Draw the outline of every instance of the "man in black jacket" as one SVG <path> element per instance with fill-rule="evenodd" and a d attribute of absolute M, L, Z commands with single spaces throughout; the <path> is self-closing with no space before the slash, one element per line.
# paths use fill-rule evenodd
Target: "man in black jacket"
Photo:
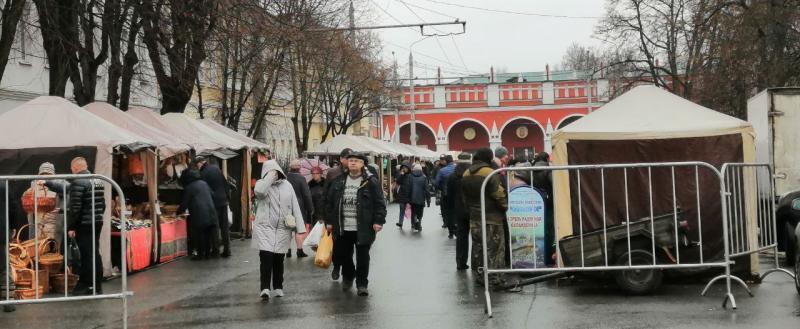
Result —
<path fill-rule="evenodd" d="M 368 296 L 369 250 L 377 235 L 385 223 L 386 211 L 386 206 L 382 190 L 377 178 L 369 174 L 365 167 L 368 158 L 364 155 L 351 153 L 348 157 L 348 170 L 347 174 L 339 176 L 331 185 L 328 191 L 326 217 L 327 229 L 333 233 L 335 249 L 334 255 L 342 269 L 343 286 L 346 290 L 351 288 L 355 279 L 357 287 L 358 296 Z M 356 253 L 356 265 L 353 261 L 354 248 Z"/>
<path fill-rule="evenodd" d="M 462 271 L 470 268 L 467 264 L 469 256 L 469 237 L 470 233 L 469 214 L 469 210 L 464 202 L 462 190 L 462 180 L 464 172 L 470 167 L 472 155 L 463 151 L 458 157 L 457 164 L 453 173 L 448 179 L 446 185 L 448 198 L 445 198 L 444 206 L 449 209 L 453 221 L 456 228 L 456 258 L 457 270 Z"/>
<path fill-rule="evenodd" d="M 339 158 L 339 166 L 334 166 L 328 170 L 325 181 L 326 182 L 324 186 L 325 192 L 324 196 L 326 200 L 325 203 L 327 206 L 327 198 L 330 187 L 333 182 L 344 173 L 347 171 L 349 153 L 352 153 L 352 149 L 348 148 L 344 148 L 341 152 Z M 333 268 L 331 275 L 332 280 L 338 280 L 340 276 L 340 265 L 335 257 L 333 260 Z M 335 255 L 337 246 L 336 245 L 334 242 L 333 251 Z M 326 221 L 330 221 L 330 218 L 326 218 Z"/>
<path fill-rule="evenodd" d="M 69 184 L 68 225 L 68 236 L 76 239 L 81 255 L 81 265 L 78 284 L 75 289 L 76 294 L 102 294 L 103 269 L 99 252 L 99 237 L 103 224 L 103 216 L 106 207 L 105 198 L 105 185 L 102 181 L 94 179 L 76 179 Z M 86 159 L 78 156 L 71 161 L 71 173 L 76 174 L 91 174 Z"/>
<path fill-rule="evenodd" d="M 214 204 L 216 211 L 220 233 L 223 251 L 219 254 L 223 257 L 228 257 L 231 255 L 230 246 L 228 210 L 229 200 L 230 192 L 228 182 L 222 171 L 217 165 L 211 164 L 203 157 L 198 157 L 195 161 L 200 172 L 201 177 L 211 189 Z M 216 250 L 214 253 L 220 252 L 220 250 Z"/>
<path fill-rule="evenodd" d="M 309 186 L 304 177 L 300 173 L 300 162 L 297 160 L 292 160 L 289 166 L 289 171 L 286 175 L 287 181 L 292 185 L 300 207 L 304 222 L 311 223 L 311 219 L 313 214 L 313 203 Z M 302 245 L 304 239 L 304 235 L 299 235 L 295 234 L 297 253 L 297 258 L 307 257 L 303 250 Z M 291 248 L 287 252 L 287 257 L 291 257 Z"/>

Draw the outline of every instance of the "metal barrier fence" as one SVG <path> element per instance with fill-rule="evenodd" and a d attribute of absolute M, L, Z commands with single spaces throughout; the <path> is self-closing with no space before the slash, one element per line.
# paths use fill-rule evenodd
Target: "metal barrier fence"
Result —
<path fill-rule="evenodd" d="M 0 182 L 5 188 L 4 199 L 6 207 L 0 210 L 5 212 L 5 220 L 4 227 L 6 233 L 4 239 L 5 267 L 5 298 L 0 300 L 0 306 L 23 304 L 36 304 L 58 302 L 67 302 L 110 299 L 122 299 L 122 317 L 123 327 L 127 329 L 127 299 L 134 294 L 127 290 L 127 244 L 126 209 L 124 193 L 118 184 L 106 176 L 93 174 L 86 174 L 68 175 L 32 175 L 0 176 Z M 11 299 L 11 278 L 10 229 L 10 209 L 9 182 L 30 181 L 33 192 L 33 209 L 40 209 L 39 205 L 40 199 L 44 195 L 37 181 L 54 181 L 59 182 L 61 186 L 60 191 L 51 191 L 61 195 L 63 214 L 64 292 L 63 296 L 55 297 L 45 297 L 40 292 L 40 254 L 38 250 L 40 241 L 39 222 L 39 217 L 34 210 L 32 230 L 37 230 L 33 235 L 34 256 L 29 255 L 33 270 L 31 287 L 34 291 L 33 299 Z M 93 220 L 91 226 L 92 246 L 91 250 L 92 264 L 92 294 L 83 296 L 70 296 L 69 291 L 69 274 L 68 232 L 69 215 L 67 182 L 79 179 L 91 179 L 91 212 Z M 97 229 L 94 218 L 96 212 L 95 205 L 95 194 L 98 184 L 106 184 L 111 186 L 119 196 L 121 213 L 121 243 L 121 291 L 116 293 L 97 294 L 97 281 L 104 279 L 96 277 L 97 269 Z M 81 258 L 89 255 L 81 249 Z M 106 210 L 111 206 L 106 203 Z"/>
<path fill-rule="evenodd" d="M 722 170 L 723 181 L 725 188 L 724 197 L 727 201 L 728 224 L 730 228 L 728 239 L 730 248 L 729 253 L 730 258 L 740 257 L 771 250 L 775 267 L 766 271 L 759 277 L 763 280 L 770 273 L 782 272 L 794 279 L 794 274 L 787 270 L 780 268 L 777 245 L 777 225 L 775 207 L 774 176 L 770 167 L 766 164 L 727 163 L 723 165 Z M 702 293 L 703 296 L 715 281 L 726 278 L 731 273 L 727 273 L 716 277 L 710 281 Z M 753 295 L 743 280 L 733 276 L 751 296 Z"/>
<path fill-rule="evenodd" d="M 670 162 L 666 163 L 651 163 L 502 168 L 494 171 L 484 179 L 480 193 L 482 241 L 487 241 L 487 186 L 495 176 L 503 174 L 506 187 L 523 184 L 525 176 L 529 176 L 531 186 L 536 172 L 559 175 L 553 185 L 568 182 L 567 186 L 558 186 L 559 189 L 569 188 L 568 193 L 556 193 L 569 202 L 568 216 L 576 233 L 561 240 L 554 238 L 558 261 L 554 267 L 538 266 L 535 261 L 533 268 L 490 268 L 487 243 L 481 243 L 483 262 L 482 266 L 487 315 L 492 316 L 489 274 L 509 274 L 600 271 L 621 271 L 630 277 L 647 270 L 705 268 L 720 268 L 725 272 L 726 294 L 723 306 L 729 301 L 736 308 L 731 288 L 731 280 L 742 282 L 739 278 L 730 275 L 729 226 L 727 215 L 727 206 L 722 173 L 709 164 L 702 162 Z M 553 195 L 554 206 L 563 201 Z M 512 189 L 507 188 L 505 197 L 507 201 Z M 561 219 L 565 214 L 556 213 Z"/>

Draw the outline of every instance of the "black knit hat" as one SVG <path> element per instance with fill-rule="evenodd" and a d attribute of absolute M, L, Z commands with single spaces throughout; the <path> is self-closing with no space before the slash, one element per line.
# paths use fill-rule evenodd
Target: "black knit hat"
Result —
<path fill-rule="evenodd" d="M 492 159 L 494 158 L 494 154 L 490 148 L 486 147 L 477 150 L 473 156 L 473 161 L 480 161 L 488 164 L 491 163 Z"/>
<path fill-rule="evenodd" d="M 350 151 L 346 156 L 348 159 L 353 158 L 357 158 L 362 160 L 363 161 L 366 166 L 369 162 L 367 155 L 363 153 L 358 152 L 354 152 Z"/>
<path fill-rule="evenodd" d="M 340 153 L 340 157 L 348 157 L 354 151 L 350 148 L 344 148 Z"/>

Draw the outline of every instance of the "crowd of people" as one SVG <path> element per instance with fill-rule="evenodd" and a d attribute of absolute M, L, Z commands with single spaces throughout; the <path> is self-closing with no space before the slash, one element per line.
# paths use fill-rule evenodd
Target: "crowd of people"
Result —
<path fill-rule="evenodd" d="M 285 172 L 275 160 L 266 160 L 253 188 L 252 247 L 259 251 L 260 269 L 260 298 L 284 297 L 284 259 L 292 256 L 291 246 L 294 239 L 297 258 L 307 257 L 302 245 L 307 231 L 316 224 L 322 225 L 334 237 L 331 279 L 342 280 L 344 290 L 350 290 L 355 284 L 358 296 L 368 296 L 370 249 L 386 221 L 387 206 L 382 185 L 366 155 L 345 148 L 339 155 L 339 163 L 326 171 L 318 166 L 311 167 L 309 180 L 300 173 L 300 161 L 292 161 Z M 490 268 L 509 268 L 508 229 L 505 216 L 508 205 L 508 189 L 520 184 L 538 188 L 552 206 L 552 183 L 548 172 L 544 171 L 508 177 L 504 174 L 491 176 L 485 190 L 481 190 L 484 180 L 497 168 L 515 166 L 548 166 L 550 157 L 545 153 L 538 154 L 531 160 L 513 159 L 504 147 L 493 150 L 485 147 L 472 153 L 462 152 L 455 159 L 450 155 L 444 155 L 434 163 L 402 161 L 397 165 L 393 187 L 399 213 L 397 227 L 402 229 L 407 218 L 413 231 L 421 233 L 424 209 L 431 206 L 431 198 L 436 200 L 442 219 L 442 228 L 448 230 L 448 238 L 456 240 L 456 270 L 463 271 L 472 268 L 476 280 L 482 284 L 483 276 L 476 271 L 482 267 L 482 245 L 487 245 Z M 189 249 L 193 260 L 231 256 L 228 211 L 232 187 L 219 167 L 198 156 L 180 174 L 179 183 L 184 187 L 178 214 L 188 213 Z M 68 205 L 68 236 L 76 238 L 83 257 L 77 291 L 81 293 L 102 293 L 102 268 L 99 255 L 95 254 L 95 267 L 91 262 L 92 243 L 97 244 L 105 207 L 104 184 L 96 180 L 79 179 L 68 182 L 55 180 L 38 182 L 57 192 L 67 190 Z M 514 278 L 502 275 L 492 275 L 489 283 L 493 288 L 514 290 Z M 77 174 L 89 173 L 85 158 L 77 158 L 72 161 L 71 172 Z M 486 241 L 482 240 L 480 195 L 485 193 Z M 52 164 L 44 163 L 38 172 L 43 175 L 56 174 Z"/>
<path fill-rule="evenodd" d="M 481 190 L 485 180 L 496 169 L 506 167 L 526 167 L 549 166 L 549 155 L 544 152 L 537 154 L 530 159 L 512 157 L 506 148 L 501 146 L 493 151 L 489 148 L 480 148 L 473 153 L 461 152 L 454 161 L 452 155 L 443 155 L 434 164 L 402 162 L 398 168 L 393 188 L 399 208 L 398 228 L 402 229 L 405 217 L 410 217 L 412 230 L 420 232 L 424 205 L 430 206 L 430 196 L 435 195 L 442 219 L 442 228 L 448 230 L 448 239 L 456 239 L 456 270 L 461 271 L 469 269 L 471 263 L 477 283 L 483 284 L 483 276 L 477 271 L 483 266 L 482 247 L 485 243 L 489 257 L 489 268 L 509 268 L 510 260 L 509 234 L 506 218 L 508 206 L 508 190 L 524 185 L 535 188 L 544 195 L 546 206 L 546 255 L 553 254 L 552 181 L 550 171 L 516 172 L 502 172 L 490 177 L 485 190 Z M 489 284 L 495 289 L 521 290 L 517 285 L 517 278 L 506 275 L 491 275 Z M 485 195 L 486 231 L 486 241 L 482 240 L 481 218 L 481 194 Z M 548 264 L 552 264 L 552 257 L 546 257 Z M 470 239 L 473 246 L 470 252 Z"/>

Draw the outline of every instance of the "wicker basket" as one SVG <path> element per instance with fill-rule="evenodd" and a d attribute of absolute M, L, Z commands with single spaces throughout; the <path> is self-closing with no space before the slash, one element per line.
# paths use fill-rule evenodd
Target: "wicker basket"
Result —
<path fill-rule="evenodd" d="M 178 209 L 180 205 L 162 205 L 161 208 L 161 214 L 166 216 L 175 217 Z"/>
<path fill-rule="evenodd" d="M 26 288 L 30 289 L 35 285 L 34 270 L 30 269 L 15 269 L 12 272 L 12 278 L 18 288 Z M 46 288 L 45 291 L 49 291 L 49 275 L 48 271 L 44 270 L 38 270 L 38 286 Z"/>
<path fill-rule="evenodd" d="M 30 288 L 18 288 L 15 292 L 17 299 L 37 299 L 38 294 L 38 298 L 42 298 L 45 292 L 46 292 L 45 287 L 41 286 L 39 286 L 38 293 L 37 295 L 37 290 Z"/>
<path fill-rule="evenodd" d="M 47 270 L 50 273 L 60 273 L 63 266 L 64 256 L 59 253 L 59 247 L 58 243 L 54 240 L 49 240 L 40 246 L 38 260 L 41 269 Z"/>
<path fill-rule="evenodd" d="M 51 274 L 49 282 L 52 288 L 52 292 L 57 293 L 64 294 L 64 286 L 65 274 L 61 273 L 59 274 Z M 68 293 L 72 293 L 79 280 L 79 276 L 71 273 L 71 271 L 66 275 L 67 277 Z"/>
<path fill-rule="evenodd" d="M 57 205 L 57 194 L 54 192 L 47 189 L 47 188 L 43 186 L 37 189 L 39 190 L 35 193 L 36 200 L 34 200 L 34 188 L 30 188 L 23 193 L 21 201 L 24 211 L 28 214 L 34 213 L 34 206 L 37 207 L 38 212 L 43 213 L 53 211 Z"/>
<path fill-rule="evenodd" d="M 31 262 L 30 258 L 25 248 L 15 243 L 10 243 L 9 246 L 9 262 L 11 267 L 16 269 L 27 268 Z"/>

